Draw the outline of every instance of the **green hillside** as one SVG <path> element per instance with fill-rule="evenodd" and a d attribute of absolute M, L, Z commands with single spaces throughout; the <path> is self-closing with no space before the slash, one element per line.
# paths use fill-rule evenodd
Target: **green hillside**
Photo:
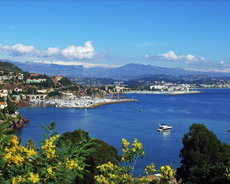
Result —
<path fill-rule="evenodd" d="M 19 67 L 13 64 L 7 62 L 1 61 L 0 62 L 0 70 L 7 71 L 9 71 L 19 73 L 23 72 Z"/>

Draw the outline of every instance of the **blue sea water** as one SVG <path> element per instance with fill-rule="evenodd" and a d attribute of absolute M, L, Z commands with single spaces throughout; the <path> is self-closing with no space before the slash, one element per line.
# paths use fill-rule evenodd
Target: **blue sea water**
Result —
<path fill-rule="evenodd" d="M 134 174 L 138 175 L 143 173 L 145 166 L 153 162 L 157 168 L 163 165 L 171 165 L 175 168 L 180 166 L 179 152 L 182 147 L 182 136 L 189 131 L 189 127 L 194 123 L 203 123 L 209 130 L 213 131 L 222 142 L 230 143 L 230 134 L 226 130 L 230 129 L 230 89 L 201 89 L 206 92 L 201 94 L 179 95 L 170 96 L 161 94 L 160 95 L 146 94 L 126 94 L 129 98 L 133 98 L 139 100 L 136 102 L 120 103 L 101 106 L 94 109 L 68 109 L 49 107 L 19 108 L 19 112 L 30 120 L 29 124 L 23 128 L 15 132 L 22 140 L 23 145 L 28 138 L 33 138 L 37 145 L 40 140 L 45 139 L 40 135 L 46 131 L 40 125 L 48 125 L 52 121 L 56 121 L 56 129 L 61 133 L 70 132 L 80 128 L 88 132 L 90 136 L 100 139 L 117 148 L 121 155 L 121 140 L 124 138 L 131 142 L 136 138 L 143 143 L 146 157 L 137 161 Z M 160 133 L 157 131 L 158 125 L 164 123 L 174 126 L 172 131 Z"/>

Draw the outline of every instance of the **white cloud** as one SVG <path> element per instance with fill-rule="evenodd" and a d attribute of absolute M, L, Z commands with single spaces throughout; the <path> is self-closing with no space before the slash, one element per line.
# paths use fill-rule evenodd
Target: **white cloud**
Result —
<path fill-rule="evenodd" d="M 172 51 L 167 52 L 169 53 L 162 54 L 158 54 L 159 57 L 163 59 L 170 60 L 180 59 L 178 58 L 180 57 L 176 56 L 176 54 Z"/>
<path fill-rule="evenodd" d="M 221 65 L 226 63 L 222 60 L 220 62 Z"/>
<path fill-rule="evenodd" d="M 108 58 L 109 55 L 106 53 L 96 53 L 93 46 L 91 41 L 87 41 L 84 46 L 78 46 L 70 45 L 66 48 L 62 50 L 60 48 L 56 47 L 50 47 L 46 50 L 43 50 L 35 49 L 34 46 L 28 46 L 21 44 L 17 44 L 12 46 L 4 45 L 0 44 L 0 52 L 8 52 L 11 57 L 25 56 L 29 59 L 44 58 L 69 59 L 67 60 L 82 59 L 80 60 L 87 59 L 93 59 L 95 58 L 100 59 L 104 59 Z"/>
<path fill-rule="evenodd" d="M 59 48 L 55 47 L 49 47 L 47 51 L 43 51 L 35 50 L 37 51 L 33 53 L 33 56 L 36 56 L 40 58 L 44 58 L 54 56 L 58 56 L 61 52 L 61 50 Z"/>
<path fill-rule="evenodd" d="M 32 46 L 26 46 L 22 44 L 18 44 L 11 46 L 5 45 L 4 47 L 1 43 L 0 45 L 0 53 L 1 51 L 4 52 L 9 52 L 9 55 L 13 57 L 15 57 L 23 55 L 30 53 L 34 51 L 34 47 Z"/>
<path fill-rule="evenodd" d="M 92 43 L 91 41 L 87 41 L 85 44 L 85 47 L 78 46 L 78 47 L 71 45 L 73 46 L 69 46 L 65 49 L 61 51 L 62 56 L 67 59 L 91 59 L 93 58 L 95 53 L 94 54 L 94 49 L 91 43 Z"/>
<path fill-rule="evenodd" d="M 78 62 L 73 62 L 75 61 L 71 62 L 57 61 L 45 61 L 41 60 L 39 61 L 34 61 L 34 63 L 49 64 L 63 65 L 70 66 L 78 66 L 80 65 L 84 67 L 85 68 L 103 67 L 110 68 L 115 68 L 120 66 L 113 65 L 99 64 L 88 63 Z"/>
<path fill-rule="evenodd" d="M 184 68 L 182 69 L 195 71 L 208 72 L 219 72 L 226 73 L 230 73 L 230 68 L 220 69 L 215 68 L 211 69 L 204 69 L 190 68 Z"/>
<path fill-rule="evenodd" d="M 153 56 L 145 55 L 146 60 L 147 59 L 156 60 L 162 60 L 175 61 L 182 62 L 188 64 L 194 63 L 207 62 L 205 58 L 203 57 L 198 58 L 193 55 L 190 54 L 177 56 L 174 52 L 175 51 L 170 51 L 164 54 L 158 54 L 157 56 Z"/>

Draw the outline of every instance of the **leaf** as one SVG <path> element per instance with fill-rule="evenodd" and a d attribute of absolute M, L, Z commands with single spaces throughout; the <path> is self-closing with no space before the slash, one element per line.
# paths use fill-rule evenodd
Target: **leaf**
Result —
<path fill-rule="evenodd" d="M 41 123 L 41 127 L 45 129 L 49 135 L 50 132 L 49 129 L 42 124 Z"/>

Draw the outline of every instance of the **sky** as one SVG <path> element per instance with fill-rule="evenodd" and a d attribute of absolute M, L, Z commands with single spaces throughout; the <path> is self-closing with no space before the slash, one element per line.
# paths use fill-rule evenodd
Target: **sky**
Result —
<path fill-rule="evenodd" d="M 50 63 L 61 65 L 83 65 L 87 67 L 103 66 L 108 67 L 113 67 L 125 65 L 131 63 L 139 63 L 148 64 L 161 67 L 176 68 L 184 68 L 188 70 L 217 71 L 226 72 L 230 72 L 230 1 L 224 0 L 196 0 L 192 1 L 188 0 L 133 0 L 135 1 L 127 0 L 92 0 L 88 1 L 78 0 L 50 0 L 12 1 L 0 0 L 0 60 L 8 60 L 21 62 Z"/>

